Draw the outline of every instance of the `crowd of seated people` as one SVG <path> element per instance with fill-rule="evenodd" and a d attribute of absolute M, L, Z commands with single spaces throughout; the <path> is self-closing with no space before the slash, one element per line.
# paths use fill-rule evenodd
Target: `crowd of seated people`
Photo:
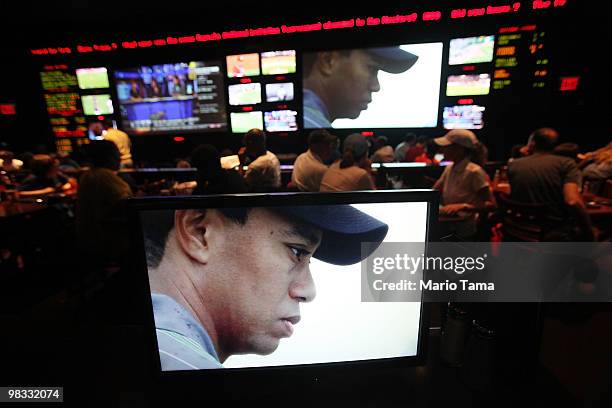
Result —
<path fill-rule="evenodd" d="M 295 159 L 289 182 L 282 178 L 279 157 L 268 148 L 266 131 L 251 128 L 243 137 L 243 147 L 236 153 L 225 148 L 221 155 L 214 145 L 199 145 L 187 156 L 174 162 L 177 168 L 194 170 L 183 174 L 194 179 L 187 181 L 160 180 L 158 188 L 146 189 L 136 183 L 127 172 L 117 170 L 133 166 L 129 140 L 117 140 L 105 137 L 110 131 L 97 122 L 91 129 L 107 142 L 105 151 L 113 163 L 101 163 L 96 156 L 99 143 L 92 142 L 90 151 L 78 160 L 64 153 L 40 154 L 25 153 L 17 157 L 8 150 L 0 151 L 0 158 L 3 175 L 2 183 L 17 190 L 25 197 L 77 191 L 77 179 L 86 184 L 79 189 L 77 201 L 82 202 L 81 211 L 87 208 L 92 183 L 108 187 L 109 200 L 114 201 L 119 197 L 163 194 L 169 189 L 171 194 L 189 194 L 202 195 L 228 193 L 292 191 L 314 192 L 367 190 L 412 187 L 388 176 L 386 168 L 371 165 L 408 161 L 426 163 L 441 170 L 426 182 L 441 193 L 440 215 L 446 219 L 453 219 L 452 232 L 461 239 L 474 239 L 480 221 L 497 208 L 494 192 L 500 184 L 497 176 L 491 180 L 484 168 L 486 148 L 470 130 L 452 129 L 441 137 L 430 139 L 410 132 L 394 149 L 386 136 L 368 138 L 359 133 L 351 134 L 340 143 L 340 138 L 323 129 L 311 131 L 307 140 L 308 148 Z M 582 195 L 583 185 L 600 192 L 612 174 L 612 144 L 584 154 L 576 143 L 559 143 L 559 135 L 553 128 L 543 128 L 532 132 L 525 145 L 514 145 L 506 166 L 500 169 L 504 176 L 505 191 L 514 202 L 547 205 L 551 219 L 565 220 L 563 231 L 556 231 L 566 239 L 591 240 L 595 237 Z M 119 168 L 115 169 L 115 152 L 118 152 Z M 99 197 L 92 201 L 103 203 L 103 198 Z M 110 153 L 110 141 L 116 148 Z M 436 167 L 441 159 L 445 167 Z"/>

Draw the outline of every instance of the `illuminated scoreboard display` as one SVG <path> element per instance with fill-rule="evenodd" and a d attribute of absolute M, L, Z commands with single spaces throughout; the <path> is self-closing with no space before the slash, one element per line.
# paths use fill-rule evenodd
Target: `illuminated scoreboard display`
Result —
<path fill-rule="evenodd" d="M 547 83 L 549 59 L 546 44 L 546 32 L 538 29 L 537 25 L 523 25 L 525 26 L 503 27 L 499 31 L 497 46 L 495 53 L 495 59 L 492 88 L 496 90 L 501 90 L 521 88 L 532 88 L 536 89 L 545 87 Z"/>
<path fill-rule="evenodd" d="M 82 109 L 77 78 L 73 70 L 66 65 L 60 64 L 56 65 L 46 65 L 40 73 L 40 77 L 43 90 L 43 95 L 53 134 L 57 137 L 82 137 L 86 136 L 87 128 L 86 122 Z"/>

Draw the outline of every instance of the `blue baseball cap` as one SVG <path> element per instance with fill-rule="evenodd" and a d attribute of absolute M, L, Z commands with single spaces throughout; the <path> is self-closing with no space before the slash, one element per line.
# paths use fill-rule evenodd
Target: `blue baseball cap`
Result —
<path fill-rule="evenodd" d="M 291 219 L 296 219 L 320 229 L 323 233 L 321 243 L 313 257 L 328 263 L 339 265 L 349 265 L 359 262 L 376 250 L 385 237 L 388 231 L 388 225 L 349 205 L 305 205 L 303 206 L 291 206 L 271 207 L 270 210 L 281 213 Z M 362 243 L 369 243 L 364 245 L 362 251 Z"/>
<path fill-rule="evenodd" d="M 396 74 L 404 72 L 412 67 L 417 61 L 419 57 L 416 55 L 402 49 L 398 46 L 392 47 L 367 48 L 362 50 L 375 57 L 380 64 L 382 70 L 391 73 Z"/>

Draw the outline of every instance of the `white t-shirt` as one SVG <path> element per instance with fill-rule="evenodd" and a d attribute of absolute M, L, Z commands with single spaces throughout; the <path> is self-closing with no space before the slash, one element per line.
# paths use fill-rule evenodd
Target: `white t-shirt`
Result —
<path fill-rule="evenodd" d="M 468 203 L 480 208 L 485 204 L 479 197 L 478 193 L 484 188 L 489 188 L 488 176 L 484 170 L 478 165 L 470 161 L 466 158 L 459 163 L 448 165 L 439 179 L 440 183 L 440 189 L 442 193 L 442 202 L 444 205 L 462 203 Z M 467 217 L 462 221 L 455 222 L 448 227 L 460 238 L 472 238 L 477 231 L 477 213 L 459 213 Z"/>
<path fill-rule="evenodd" d="M 357 166 L 351 166 L 344 168 L 340 168 L 340 161 L 337 161 L 329 167 L 321 182 L 320 191 L 346 191 L 367 190 L 371 190 L 375 189 L 372 179 L 367 171 Z"/>
<path fill-rule="evenodd" d="M 481 208 L 485 203 L 480 199 L 478 193 L 484 188 L 489 186 L 489 178 L 485 171 L 478 165 L 470 161 L 467 158 L 456 164 L 451 164 L 446 167 L 440 178 L 440 189 L 442 193 L 442 201 L 444 205 L 459 203 L 467 203 Z"/>
<path fill-rule="evenodd" d="M 319 156 L 308 150 L 308 151 L 299 155 L 295 161 L 292 176 L 292 181 L 300 191 L 315 192 L 319 191 L 321 182 L 324 175 L 328 168 L 322 161 Z"/>
<path fill-rule="evenodd" d="M 262 191 L 281 188 L 281 176 L 280 163 L 277 157 L 271 151 L 266 151 L 266 154 L 260 156 L 248 165 L 248 168 L 245 174 L 245 179 L 249 187 L 253 191 Z"/>

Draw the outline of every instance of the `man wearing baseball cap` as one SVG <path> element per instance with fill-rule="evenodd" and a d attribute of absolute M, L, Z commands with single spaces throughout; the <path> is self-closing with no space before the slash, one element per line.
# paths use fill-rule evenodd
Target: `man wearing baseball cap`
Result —
<path fill-rule="evenodd" d="M 488 174 L 474 161 L 479 161 L 479 156 L 484 148 L 472 131 L 464 129 L 453 129 L 446 133 L 443 137 L 435 138 L 434 142 L 441 148 L 445 161 L 451 161 L 435 184 L 434 189 L 440 190 L 442 194 L 442 206 L 439 214 L 446 216 L 461 216 L 462 220 L 452 225 L 454 233 L 461 239 L 470 239 L 475 238 L 478 212 L 492 209 L 496 204 L 490 188 Z"/>
<path fill-rule="evenodd" d="M 169 211 L 144 221 L 148 265 L 158 345 L 162 370 L 180 370 L 222 368 L 222 363 L 231 355 L 252 353 L 266 355 L 275 351 L 281 338 L 290 337 L 300 318 L 300 303 L 314 300 L 315 288 L 309 267 L 311 257 L 336 265 L 350 265 L 360 261 L 374 251 L 387 234 L 387 225 L 349 205 L 314 205 L 310 206 L 205 209 Z M 164 218 L 173 218 L 165 232 L 160 226 Z M 364 242 L 374 243 L 366 253 L 361 253 Z"/>
<path fill-rule="evenodd" d="M 304 54 L 303 60 L 304 78 L 304 128 L 331 128 L 331 123 L 338 118 L 345 118 L 356 119 L 372 100 L 372 93 L 380 91 L 380 85 L 378 81 L 378 71 L 382 70 L 389 73 L 398 74 L 406 71 L 416 63 L 419 57 L 398 47 L 390 47 L 327 51 Z"/>

